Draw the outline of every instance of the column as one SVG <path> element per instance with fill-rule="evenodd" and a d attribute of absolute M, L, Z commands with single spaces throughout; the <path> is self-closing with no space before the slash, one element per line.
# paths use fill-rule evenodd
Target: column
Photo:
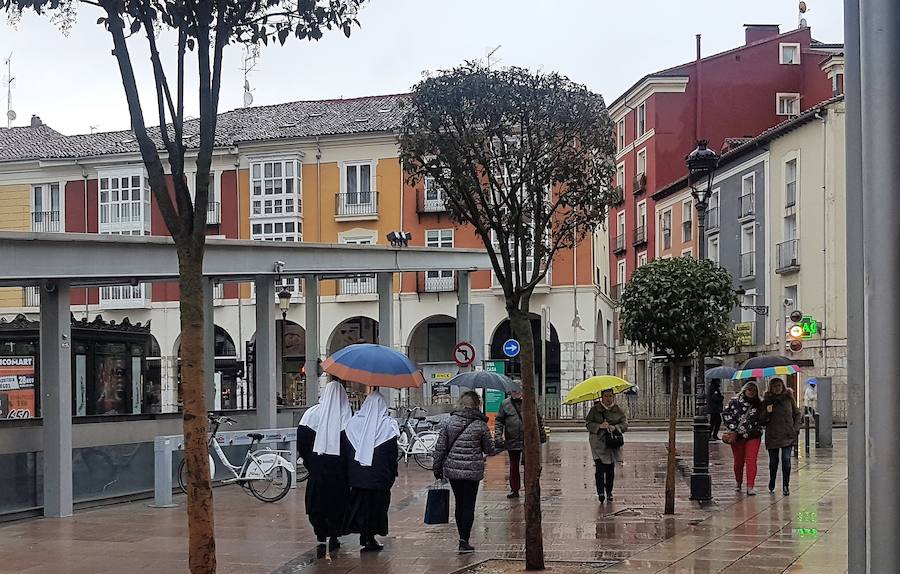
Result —
<path fill-rule="evenodd" d="M 318 372 L 318 362 L 320 349 L 319 344 L 319 301 L 318 297 L 319 289 L 318 277 L 314 275 L 305 275 L 304 280 L 305 314 L 305 361 L 306 383 L 306 406 L 312 406 L 318 402 L 319 385 Z"/>
<path fill-rule="evenodd" d="M 867 458 L 866 505 L 867 573 L 895 572 L 900 559 L 900 546 L 896 542 L 896 533 L 900 528 L 900 494 L 895 480 L 900 473 L 900 419 L 897 415 L 897 405 L 900 400 L 900 387 L 895 383 L 900 377 L 900 364 L 896 359 L 896 343 L 900 338 L 900 246 L 895 215 L 900 212 L 900 196 L 895 191 L 896 182 L 900 179 L 900 152 L 895 137 L 900 130 L 900 109 L 897 102 L 897 88 L 900 84 L 900 57 L 896 54 L 900 40 L 900 4 L 895 0 L 868 0 L 860 3 L 860 51 L 862 134 L 861 147 L 862 151 L 863 242 L 865 291 L 865 402 Z M 852 530 L 848 533 L 852 539 L 858 535 Z"/>
<path fill-rule="evenodd" d="M 393 300 L 392 296 L 393 288 L 393 274 L 383 272 L 376 275 L 378 302 L 378 343 L 384 346 L 393 347 Z M 380 391 L 389 405 L 393 405 L 394 390 L 387 388 L 382 388 Z"/>
<path fill-rule="evenodd" d="M 64 282 L 42 286 L 40 297 L 40 349 L 41 411 L 43 419 L 43 463 L 44 515 L 50 517 L 64 517 L 73 515 L 72 435 L 71 330 L 69 284 Z"/>
<path fill-rule="evenodd" d="M 269 276 L 257 276 L 255 280 L 256 298 L 256 330 L 255 349 L 256 371 L 256 393 L 257 429 L 277 428 L 276 394 L 280 386 L 276 380 L 278 372 L 276 358 L 276 310 L 274 301 L 275 285 L 274 279 Z"/>
<path fill-rule="evenodd" d="M 202 286 L 203 300 L 203 344 L 204 394 L 208 411 L 221 410 L 221 394 L 216 392 L 215 383 L 215 333 L 214 302 L 214 281 L 208 277 L 204 277 Z"/>

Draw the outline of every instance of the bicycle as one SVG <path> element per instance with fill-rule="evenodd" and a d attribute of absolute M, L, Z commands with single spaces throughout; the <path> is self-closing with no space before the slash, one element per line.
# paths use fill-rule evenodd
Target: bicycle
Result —
<path fill-rule="evenodd" d="M 207 415 L 212 428 L 207 447 L 212 449 L 233 476 L 222 481 L 223 484 L 236 484 L 248 490 L 257 499 L 264 502 L 277 502 L 287 495 L 291 487 L 296 470 L 284 455 L 291 452 L 284 450 L 275 450 L 267 447 L 253 448 L 265 437 L 258 433 L 248 433 L 251 443 L 242 464 L 238 466 L 231 464 L 215 437 L 221 424 L 233 425 L 237 422 L 226 416 L 217 416 L 211 413 Z M 178 471 L 178 483 L 183 492 L 187 493 L 187 468 L 186 459 L 181 462 Z M 215 462 L 211 452 L 209 458 L 211 480 L 215 478 Z M 275 487 L 273 493 L 269 494 L 271 487 Z"/>
<path fill-rule="evenodd" d="M 400 427 L 401 433 L 398 439 L 398 458 L 408 465 L 410 455 L 420 467 L 426 470 L 431 470 L 433 466 L 434 452 L 439 435 L 438 431 L 434 430 L 435 423 L 431 421 L 429 430 L 419 431 L 417 427 L 421 421 L 425 421 L 426 417 L 412 416 L 417 412 L 427 412 L 419 407 L 406 409 L 406 416 Z M 412 420 L 416 421 L 415 425 Z"/>

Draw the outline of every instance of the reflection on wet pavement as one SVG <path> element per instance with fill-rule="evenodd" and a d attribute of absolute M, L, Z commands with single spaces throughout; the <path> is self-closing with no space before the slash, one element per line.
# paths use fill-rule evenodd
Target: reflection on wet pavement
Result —
<path fill-rule="evenodd" d="M 676 516 L 662 517 L 665 447 L 662 433 L 631 434 L 635 439 L 626 444 L 626 464 L 617 469 L 615 504 L 598 504 L 593 485 L 593 465 L 584 433 L 555 434 L 543 451 L 542 503 L 546 558 L 571 561 L 618 560 L 604 573 L 708 572 L 745 573 L 778 572 L 830 574 L 846 572 L 846 434 L 838 431 L 834 451 L 820 450 L 795 462 L 792 496 L 770 495 L 765 488 L 767 467 L 761 455 L 759 495 L 751 499 L 733 491 L 729 448 L 721 443 L 711 444 L 715 502 L 702 506 L 689 501 L 690 444 L 679 443 L 680 470 Z M 262 504 L 232 487 L 215 490 L 219 573 L 381 574 L 394 573 L 445 574 L 490 557 L 523 558 L 524 517 L 522 500 L 506 500 L 506 456 L 489 459 L 487 477 L 480 493 L 472 539 L 477 554 L 457 556 L 455 525 L 426 526 L 422 522 L 426 489 L 433 480 L 429 472 L 403 465 L 393 492 L 391 535 L 384 540 L 386 547 L 382 554 L 359 554 L 355 536 L 344 537 L 344 548 L 326 557 L 317 557 L 314 537 L 304 514 L 302 486 L 280 503 Z M 72 518 L 23 521 L 0 527 L 0 573 L 186 572 L 186 529 L 184 509 L 150 509 L 144 501 L 79 512 Z"/>

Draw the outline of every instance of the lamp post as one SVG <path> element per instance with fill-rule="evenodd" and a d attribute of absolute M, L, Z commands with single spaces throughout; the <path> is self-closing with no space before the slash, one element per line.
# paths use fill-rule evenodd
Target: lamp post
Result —
<path fill-rule="evenodd" d="M 285 339 L 286 316 L 290 308 L 292 293 L 286 289 L 286 285 L 282 285 L 281 289 L 277 295 L 279 307 L 282 317 L 282 321 L 280 337 L 280 346 L 281 358 L 280 367 L 282 392 L 285 392 Z M 283 401 L 287 400 L 287 396 L 282 396 Z"/>
<path fill-rule="evenodd" d="M 711 477 L 709 473 L 709 439 L 710 427 L 706 409 L 705 380 L 705 355 L 700 351 L 697 360 L 695 391 L 695 413 L 693 423 L 693 467 L 690 484 L 690 499 L 700 501 L 708 501 L 712 499 L 711 484 Z M 701 261 L 707 259 L 705 234 L 706 228 L 705 216 L 708 208 L 712 185 L 719 159 L 718 155 L 708 148 L 708 140 L 699 140 L 696 148 L 687 156 L 688 180 L 698 217 L 698 254 Z"/>

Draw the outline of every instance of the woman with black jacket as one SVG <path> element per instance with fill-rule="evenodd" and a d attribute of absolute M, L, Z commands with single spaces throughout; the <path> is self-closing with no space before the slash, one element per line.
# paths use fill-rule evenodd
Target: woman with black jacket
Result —
<path fill-rule="evenodd" d="M 722 419 L 722 413 L 724 409 L 724 397 L 721 390 L 721 382 L 718 378 L 710 381 L 706 394 L 707 398 L 707 411 L 709 415 L 711 428 L 709 438 L 710 441 L 718 441 L 720 428 Z"/>
<path fill-rule="evenodd" d="M 324 550 L 326 542 L 332 551 L 340 546 L 338 538 L 345 533 L 344 529 L 350 488 L 348 484 L 346 448 L 342 448 L 342 433 L 352 417 L 352 413 L 346 392 L 341 382 L 333 381 L 326 386 L 320 402 L 307 410 L 299 423 L 297 439 L 298 453 L 309 473 L 305 494 L 306 511 L 318 540 L 320 550 Z"/>
<path fill-rule="evenodd" d="M 790 492 L 791 459 L 793 447 L 796 443 L 802 420 L 801 412 L 790 389 L 786 388 L 782 379 L 778 378 L 772 378 L 769 383 L 768 389 L 763 398 L 763 422 L 765 426 L 765 445 L 769 455 L 770 462 L 769 466 L 770 472 L 768 487 L 770 493 L 774 493 L 779 462 L 782 468 L 782 477 L 783 495 L 788 496 Z"/>
<path fill-rule="evenodd" d="M 400 434 L 397 422 L 389 416 L 387 404 L 381 394 L 374 389 L 368 396 L 358 412 L 352 417 L 345 430 L 345 441 L 348 459 L 348 476 L 350 488 L 349 509 L 347 520 L 347 528 L 349 532 L 359 533 L 363 552 L 380 551 L 384 547 L 375 540 L 376 535 L 383 536 L 388 535 L 388 513 L 391 497 L 391 489 L 398 474 L 398 453 L 397 438 Z"/>

